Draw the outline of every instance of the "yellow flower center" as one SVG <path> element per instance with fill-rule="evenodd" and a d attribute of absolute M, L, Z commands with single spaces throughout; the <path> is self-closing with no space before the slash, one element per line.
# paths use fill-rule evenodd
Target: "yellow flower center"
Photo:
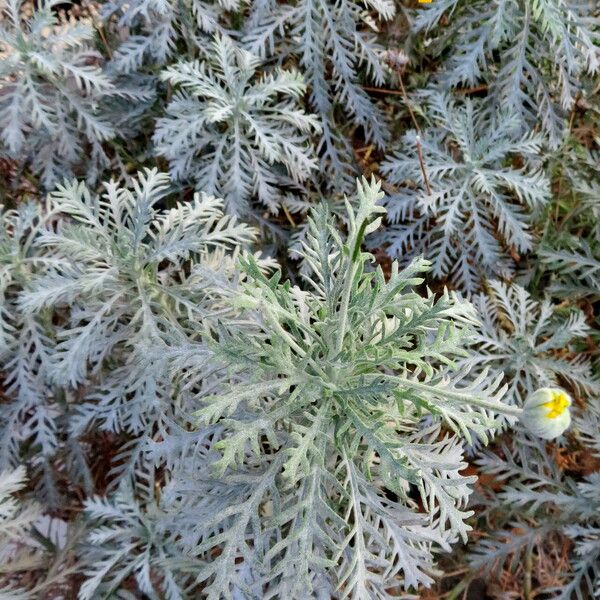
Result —
<path fill-rule="evenodd" d="M 549 419 L 555 419 L 562 415 L 567 408 L 569 407 L 571 403 L 568 397 L 563 391 L 552 392 L 552 400 L 543 404 L 543 406 L 549 409 L 545 416 Z"/>

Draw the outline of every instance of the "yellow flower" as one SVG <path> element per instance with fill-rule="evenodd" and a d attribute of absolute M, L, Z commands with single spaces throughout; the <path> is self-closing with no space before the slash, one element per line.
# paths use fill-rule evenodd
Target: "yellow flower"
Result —
<path fill-rule="evenodd" d="M 544 439 L 553 439 L 559 436 L 569 427 L 571 420 L 569 408 L 573 402 L 565 391 L 557 388 L 541 388 L 529 396 L 524 404 L 521 422 L 530 432 Z"/>

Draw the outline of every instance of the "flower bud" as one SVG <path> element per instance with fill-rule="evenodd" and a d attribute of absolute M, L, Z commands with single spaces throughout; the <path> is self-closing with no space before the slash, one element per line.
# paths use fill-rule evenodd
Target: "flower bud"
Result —
<path fill-rule="evenodd" d="M 571 420 L 569 408 L 573 402 L 566 392 L 558 388 L 542 388 L 528 396 L 524 404 L 521 422 L 531 433 L 541 438 L 549 440 L 558 437 L 569 427 Z"/>

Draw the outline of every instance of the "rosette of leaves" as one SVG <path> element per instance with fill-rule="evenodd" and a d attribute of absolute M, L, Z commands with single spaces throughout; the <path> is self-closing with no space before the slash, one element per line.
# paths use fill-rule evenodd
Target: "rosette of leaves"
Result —
<path fill-rule="evenodd" d="M 192 587 L 193 581 L 190 576 L 191 567 L 195 561 L 189 557 L 182 556 L 163 529 L 164 514 L 154 502 L 140 504 L 125 487 L 120 489 L 109 499 L 95 497 L 87 500 L 85 504 L 86 515 L 91 524 L 87 540 L 82 546 L 85 551 L 82 555 L 81 564 L 85 579 L 78 592 L 78 600 L 90 600 L 109 596 L 117 590 L 124 589 L 133 578 L 138 590 L 152 598 L 163 597 L 168 600 L 180 600 L 191 597 L 191 589 L 201 597 L 201 590 L 198 586 Z"/>
<path fill-rule="evenodd" d="M 471 552 L 470 563 L 474 572 L 496 575 L 502 570 L 510 572 L 522 584 L 524 592 L 535 589 L 559 600 L 583 599 L 596 596 L 600 585 L 600 473 L 597 469 L 598 450 L 600 446 L 600 422 L 598 418 L 598 400 L 580 415 L 570 448 L 567 467 L 559 468 L 551 453 L 539 451 L 532 457 L 530 448 L 515 449 L 512 453 L 503 447 L 502 455 L 486 454 L 478 460 L 480 470 L 505 485 L 498 492 L 486 491 L 487 519 L 494 529 L 483 539 L 476 543 Z M 564 560 L 564 548 L 568 548 L 568 564 Z M 545 570 L 536 567 L 542 564 L 546 565 Z"/>
<path fill-rule="evenodd" d="M 209 599 L 238 597 L 289 598 L 392 598 L 398 589 L 430 584 L 434 553 L 467 533 L 470 511 L 464 510 L 474 478 L 463 474 L 462 439 L 486 435 L 498 425 L 497 416 L 511 410 L 500 401 L 505 389 L 483 377 L 463 385 L 465 373 L 454 369 L 455 360 L 464 355 L 465 337 L 474 317 L 470 305 L 445 292 L 438 300 L 430 293 L 423 297 L 411 289 L 420 284 L 429 264 L 419 259 L 402 271 L 394 264 L 387 282 L 380 268 L 370 269 L 372 256 L 360 250 L 364 236 L 378 227 L 384 209 L 375 203 L 381 198 L 378 183 L 359 182 L 357 211 L 347 204 L 348 235 L 343 237 L 325 205 L 311 214 L 303 255 L 311 270 L 305 290 L 282 281 L 280 272 L 265 277 L 251 258 L 240 260 L 247 279 L 231 300 L 247 322 L 230 333 L 223 327 L 213 342 L 214 360 L 223 364 L 221 382 L 205 383 L 206 365 L 197 368 L 193 348 L 182 350 L 172 369 L 187 393 L 196 393 L 200 407 L 196 414 L 203 439 L 190 442 L 177 462 L 163 497 L 178 532 L 174 534 L 189 554 L 204 561 L 196 580 L 205 582 L 204 592 Z"/>
<path fill-rule="evenodd" d="M 183 46 L 189 55 L 193 56 L 198 48 L 205 51 L 209 49 L 210 35 L 217 33 L 224 34 L 233 15 L 237 15 L 243 3 L 239 0 L 218 0 L 214 1 L 190 0 L 183 2 L 175 0 L 112 0 L 102 6 L 104 19 L 110 24 L 111 17 L 115 16 L 118 29 L 127 31 L 127 37 L 116 49 L 112 62 L 116 69 L 123 72 L 130 72 L 139 69 L 144 63 L 153 64 L 164 64 Z"/>
<path fill-rule="evenodd" d="M 516 284 L 509 285 L 492 280 L 487 294 L 480 294 L 472 299 L 479 315 L 480 325 L 473 335 L 470 354 L 466 360 L 473 374 L 485 371 L 497 376 L 503 373 L 508 387 L 506 402 L 522 406 L 527 396 L 539 388 L 567 386 L 585 397 L 600 391 L 600 385 L 593 375 L 591 362 L 578 348 L 590 331 L 584 314 L 578 310 L 562 310 L 548 298 L 538 301 L 534 300 L 524 288 Z"/>
<path fill-rule="evenodd" d="M 172 342 L 190 338 L 198 342 L 204 329 L 216 325 L 218 313 L 223 320 L 231 316 L 220 301 L 221 287 L 235 286 L 234 257 L 255 235 L 250 228 L 223 214 L 222 200 L 200 193 L 187 203 L 178 203 L 171 209 L 159 208 L 169 190 L 169 176 L 148 169 L 133 179 L 129 189 L 113 181 L 106 183 L 103 196 L 92 194 L 82 182 L 65 183 L 49 196 L 49 203 L 52 219 L 35 241 L 50 263 L 20 296 L 19 309 L 28 317 L 52 308 L 61 318 L 57 333 L 58 341 L 49 358 L 48 376 L 67 391 L 63 403 L 69 410 L 68 430 L 73 439 L 90 429 L 122 434 L 125 441 L 119 451 L 115 474 L 126 475 L 152 496 L 152 476 L 154 470 L 145 453 L 154 438 L 162 435 L 176 412 L 183 409 L 173 401 L 173 391 L 161 376 L 160 355 Z"/>
<path fill-rule="evenodd" d="M 193 180 L 199 188 L 224 197 L 229 213 L 240 214 L 249 213 L 254 198 L 272 212 L 277 212 L 286 191 L 302 191 L 300 184 L 306 181 L 316 164 L 310 141 L 310 134 L 318 130 L 317 120 L 301 108 L 300 99 L 306 87 L 299 73 L 280 69 L 269 74 L 259 75 L 260 60 L 234 44 L 230 37 L 218 36 L 213 41 L 206 60 L 179 63 L 166 69 L 161 77 L 178 89 L 166 109 L 166 116 L 159 119 L 154 137 L 156 152 L 168 158 L 172 175 L 176 178 Z"/>
<path fill-rule="evenodd" d="M 41 1 L 28 18 L 22 14 L 22 0 L 6 0 L 0 22 L 0 149 L 4 156 L 30 165 L 48 188 L 61 178 L 71 174 L 74 167 L 81 164 L 82 157 L 86 156 L 86 178 L 94 181 L 100 170 L 108 165 L 109 160 L 101 144 L 115 137 L 118 130 L 131 125 L 132 115 L 153 95 L 143 86 L 126 86 L 113 79 L 103 65 L 102 56 L 93 48 L 94 28 L 84 23 L 60 24 L 56 10 L 57 0 Z"/>
<path fill-rule="evenodd" d="M 477 290 L 483 277 L 494 275 L 510 276 L 514 268 L 513 253 L 525 253 L 532 250 L 531 215 L 545 206 L 550 197 L 549 184 L 542 170 L 531 162 L 540 148 L 541 138 L 534 134 L 518 135 L 514 116 L 492 112 L 484 104 L 467 100 L 457 103 L 444 95 L 428 94 L 429 112 L 433 124 L 423 132 L 420 142 L 413 130 L 404 136 L 399 148 L 383 164 L 381 170 L 399 190 L 386 200 L 389 226 L 372 240 L 374 246 L 385 245 L 390 256 L 410 258 L 422 254 L 433 263 L 432 274 L 437 278 L 449 277 L 456 286 L 469 293 Z M 522 167 L 513 166 L 516 160 L 525 161 Z"/>
<path fill-rule="evenodd" d="M 557 147 L 563 137 L 566 121 L 565 116 L 572 108 L 577 96 L 585 91 L 584 75 L 594 75 L 600 67 L 599 34 L 600 17 L 594 3 L 568 0 L 474 0 L 441 0 L 432 3 L 418 14 L 414 24 L 417 30 L 435 31 L 432 48 L 438 56 L 450 49 L 441 82 L 444 87 L 465 84 L 471 86 L 482 84 L 490 87 L 491 101 L 504 107 L 512 114 L 517 115 L 526 130 L 536 123 L 540 124 L 552 145 Z M 443 18 L 448 21 L 445 27 L 439 25 Z"/>
<path fill-rule="evenodd" d="M 383 48 L 377 39 L 380 21 L 389 21 L 395 14 L 395 3 L 388 0 L 367 0 L 363 1 L 345 0 L 300 0 L 280 4 L 272 0 L 253 2 L 245 27 L 244 43 L 249 50 L 263 58 L 272 57 L 282 61 L 292 57 L 299 62 L 310 90 L 311 107 L 319 117 L 322 133 L 318 151 L 327 174 L 325 184 L 338 189 L 343 186 L 345 191 L 351 191 L 353 184 L 352 174 L 356 169 L 356 162 L 344 125 L 347 121 L 360 130 L 366 139 L 382 149 L 390 137 L 384 115 L 376 103 L 363 88 L 363 81 L 368 80 L 379 87 L 385 82 L 386 73 L 381 56 Z"/>
<path fill-rule="evenodd" d="M 594 589 L 599 552 L 597 508 L 598 474 L 588 471 L 578 480 L 577 475 L 567 473 L 557 450 L 550 452 L 546 443 L 527 434 L 519 424 L 494 452 L 481 452 L 476 460 L 479 470 L 498 484 L 482 490 L 480 516 L 487 516 L 486 528 L 492 527 L 491 535 L 475 545 L 471 559 L 473 570 L 497 574 L 503 569 L 510 571 L 528 589 L 555 587 L 553 596 L 565 600 L 575 597 L 581 600 L 586 592 Z M 492 375 L 504 373 L 508 389 L 505 401 L 521 406 L 534 391 L 547 386 L 564 386 L 575 391 L 579 398 L 587 398 L 589 405 L 582 411 L 576 406 L 575 427 L 558 440 L 575 469 L 580 469 L 583 456 L 598 450 L 600 438 L 600 420 L 591 400 L 600 390 L 589 360 L 579 347 L 590 331 L 582 312 L 562 309 L 547 299 L 536 301 L 520 286 L 491 281 L 489 292 L 473 298 L 482 322 L 472 340 L 471 354 L 466 360 L 475 376 L 484 369 Z M 536 569 L 535 564 L 551 564 L 565 536 L 574 540 L 570 572 L 553 571 L 553 580 L 543 577 L 544 569 Z M 525 572 L 516 568 L 525 564 Z"/>

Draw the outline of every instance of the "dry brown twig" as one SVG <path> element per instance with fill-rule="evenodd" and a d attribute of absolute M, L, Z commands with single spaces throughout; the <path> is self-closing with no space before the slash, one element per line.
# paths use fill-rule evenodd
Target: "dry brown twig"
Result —
<path fill-rule="evenodd" d="M 409 59 L 403 51 L 390 51 L 385 54 L 385 60 L 390 67 L 397 74 L 400 86 L 400 92 L 403 98 L 416 131 L 417 135 L 415 139 L 418 159 L 424 182 L 428 195 L 432 195 L 432 190 L 430 185 L 426 167 L 423 157 L 421 139 L 422 132 L 412 109 L 403 81 L 403 75 L 409 62 Z"/>

